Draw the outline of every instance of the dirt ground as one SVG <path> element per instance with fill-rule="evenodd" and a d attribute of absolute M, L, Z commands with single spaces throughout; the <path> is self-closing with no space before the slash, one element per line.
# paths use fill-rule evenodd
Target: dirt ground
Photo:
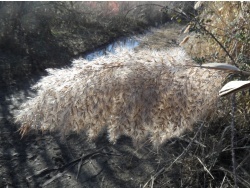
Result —
<path fill-rule="evenodd" d="M 49 133 L 33 132 L 22 138 L 18 132 L 18 125 L 13 123 L 13 112 L 27 96 L 33 95 L 29 88 L 41 75 L 34 78 L 17 84 L 7 91 L 3 89 L 0 90 L 1 103 L 0 110 L 0 127 L 1 131 L 0 136 L 0 187 L 37 187 L 56 188 L 69 187 L 82 188 L 115 187 L 119 188 L 148 187 L 200 187 L 199 182 L 193 183 L 182 181 L 183 172 L 181 163 L 173 163 L 174 159 L 181 155 L 190 142 L 189 137 L 174 138 L 158 149 L 153 149 L 151 145 L 147 143 L 138 149 L 133 147 L 132 143 L 130 138 L 124 136 L 114 145 L 110 144 L 106 138 L 105 133 L 94 143 L 88 141 L 83 133 L 77 134 L 73 133 L 63 138 L 53 132 Z M 166 35 L 165 41 L 160 40 L 166 47 L 173 46 L 177 46 L 179 41 L 181 41 L 180 33 L 181 27 L 176 28 L 170 28 L 155 32 L 164 32 Z M 153 36 L 146 36 L 149 40 L 147 44 L 144 39 L 141 43 L 141 47 L 146 46 L 153 40 Z M 166 173 L 162 173 L 165 169 L 169 169 Z"/>

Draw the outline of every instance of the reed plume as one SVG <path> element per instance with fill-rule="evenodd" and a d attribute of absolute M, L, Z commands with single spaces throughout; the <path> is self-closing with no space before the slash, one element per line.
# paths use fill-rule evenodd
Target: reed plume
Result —
<path fill-rule="evenodd" d="M 179 136 L 187 129 L 192 129 L 194 123 L 200 120 L 208 113 L 215 108 L 215 104 L 220 86 L 226 75 L 220 71 L 188 66 L 186 65 L 193 65 L 193 62 L 180 47 L 167 50 L 155 51 L 145 49 L 137 52 L 130 50 L 122 49 L 115 54 L 110 54 L 106 56 L 97 58 L 91 61 L 80 59 L 74 61 L 72 67 L 63 69 L 48 69 L 50 75 L 41 79 L 33 88 L 37 90 L 37 96 L 28 100 L 22 104 L 16 116 L 16 122 L 21 123 L 21 132 L 24 136 L 30 129 L 57 131 L 67 135 L 70 131 L 86 131 L 89 138 L 93 140 L 105 129 L 107 129 L 109 140 L 114 143 L 122 135 L 127 135 L 131 137 L 135 145 L 139 144 L 146 139 L 150 140 L 154 146 L 158 146 L 171 137 Z"/>

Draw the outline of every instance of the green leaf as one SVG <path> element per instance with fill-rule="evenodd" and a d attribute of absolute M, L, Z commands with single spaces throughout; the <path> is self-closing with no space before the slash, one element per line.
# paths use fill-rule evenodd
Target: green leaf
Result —
<path fill-rule="evenodd" d="M 182 19 L 180 18 L 176 20 L 178 21 L 176 22 L 181 23 Z"/>

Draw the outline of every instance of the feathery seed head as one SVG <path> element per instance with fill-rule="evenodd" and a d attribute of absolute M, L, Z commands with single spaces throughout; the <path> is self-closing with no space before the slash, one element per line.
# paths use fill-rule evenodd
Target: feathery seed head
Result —
<path fill-rule="evenodd" d="M 114 143 L 122 135 L 127 135 L 131 137 L 135 143 L 139 143 L 144 140 L 149 138 L 154 145 L 158 146 L 171 137 L 178 136 L 186 129 L 192 129 L 193 123 L 203 118 L 209 110 L 213 109 L 221 84 L 225 76 L 221 71 L 215 70 L 202 69 L 198 67 L 189 67 L 184 65 L 191 65 L 192 61 L 181 48 L 174 48 L 167 51 L 158 51 L 142 50 L 138 52 L 122 49 L 117 54 L 112 54 L 89 61 L 82 59 L 74 60 L 72 68 L 58 69 L 48 69 L 49 75 L 40 80 L 33 88 L 37 90 L 37 96 L 23 103 L 16 117 L 16 121 L 21 123 L 21 133 L 26 134 L 30 129 L 51 130 L 57 130 L 65 134 L 71 131 L 77 131 L 85 130 L 90 139 L 94 139 L 105 129 L 107 129 L 110 141 Z"/>

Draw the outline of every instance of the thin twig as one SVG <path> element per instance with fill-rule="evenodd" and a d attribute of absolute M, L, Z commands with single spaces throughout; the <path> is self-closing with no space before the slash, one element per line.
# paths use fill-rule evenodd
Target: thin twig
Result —
<path fill-rule="evenodd" d="M 250 158 L 250 152 L 241 162 L 236 168 L 236 170 L 240 168 L 241 168 L 242 165 L 247 161 L 248 161 L 249 156 Z"/>
<path fill-rule="evenodd" d="M 101 151 L 105 148 L 101 148 L 96 151 L 84 156 L 83 154 L 81 157 L 74 160 L 66 164 L 61 167 L 57 168 L 46 168 L 41 170 L 37 172 L 33 175 L 26 178 L 28 181 L 32 179 L 33 178 L 42 177 L 40 176 L 45 176 L 45 175 L 50 173 L 56 171 L 61 173 L 66 171 L 69 168 L 74 166 L 78 163 L 80 162 L 80 165 L 84 161 L 88 161 L 93 157 L 99 155 L 114 155 L 110 153 L 103 152 Z M 79 174 L 79 166 L 78 168 L 78 172 Z M 60 175 L 57 176 L 60 177 Z M 78 176 L 78 174 L 76 175 Z"/>
<path fill-rule="evenodd" d="M 196 20 L 196 24 L 197 22 L 198 24 L 203 31 L 204 31 L 214 39 L 224 51 L 231 60 L 236 67 L 238 67 L 235 62 L 233 58 L 229 53 L 227 50 L 216 37 L 203 26 L 202 26 L 200 22 Z"/>
<path fill-rule="evenodd" d="M 235 154 L 234 143 L 235 127 L 235 117 L 236 105 L 235 98 L 235 94 L 234 92 L 231 96 L 232 106 L 232 114 L 231 131 L 231 145 L 232 161 L 233 172 L 234 180 L 234 186 L 235 188 L 239 187 L 237 185 L 237 180 L 236 165 Z"/>
<path fill-rule="evenodd" d="M 245 179 L 240 177 L 241 176 L 237 176 L 237 179 L 241 184 L 242 185 L 247 188 L 249 188 L 250 186 L 250 182 L 246 181 Z M 235 178 L 232 176 L 234 176 L 232 172 L 231 171 L 226 169 L 227 168 L 221 167 L 219 169 L 227 173 L 228 173 L 228 174 L 231 178 Z"/>
<path fill-rule="evenodd" d="M 226 178 L 227 173 L 225 173 L 224 177 L 220 186 L 220 188 L 222 188 Z"/>
<path fill-rule="evenodd" d="M 213 179 L 215 178 L 213 176 L 206 166 L 201 160 L 200 158 L 196 156 L 196 157 L 200 163 L 201 163 L 204 168 L 204 169 L 212 178 Z"/>
<path fill-rule="evenodd" d="M 84 164 L 83 161 L 85 157 L 83 154 L 80 161 L 78 164 L 78 170 L 76 178 L 78 180 L 79 175 L 81 170 L 81 167 L 86 164 L 89 163 L 89 162 L 92 158 L 93 157 L 100 154 L 102 153 L 95 153 L 92 155 L 91 156 L 88 160 L 88 162 L 87 160 Z"/>

